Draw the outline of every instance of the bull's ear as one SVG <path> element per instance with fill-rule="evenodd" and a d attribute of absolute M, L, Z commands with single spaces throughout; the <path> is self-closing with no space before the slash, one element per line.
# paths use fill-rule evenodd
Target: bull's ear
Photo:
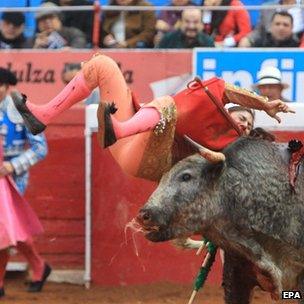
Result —
<path fill-rule="evenodd" d="M 201 176 L 205 178 L 208 177 L 207 180 L 210 182 L 214 182 L 218 180 L 218 179 L 221 175 L 225 167 L 225 162 L 223 161 L 219 161 L 221 162 L 213 163 L 203 167 L 201 172 Z"/>
<path fill-rule="evenodd" d="M 214 175 L 217 176 L 219 176 L 222 172 L 225 167 L 225 163 L 226 162 L 222 161 L 220 162 L 219 162 L 214 165 L 212 170 Z"/>

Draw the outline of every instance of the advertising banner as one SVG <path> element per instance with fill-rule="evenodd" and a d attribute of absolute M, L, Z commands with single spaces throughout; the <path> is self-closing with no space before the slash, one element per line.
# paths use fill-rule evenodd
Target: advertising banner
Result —
<path fill-rule="evenodd" d="M 114 59 L 120 67 L 127 83 L 139 98 L 140 102 L 149 102 L 155 97 L 173 93 L 183 88 L 191 77 L 191 68 L 192 54 L 191 50 L 175 51 L 136 51 L 132 50 L 126 51 L 104 51 L 103 49 L 102 53 L 107 55 Z M 21 51 L 1 52 L 0 61 L 0 66 L 9 69 L 15 73 L 19 81 L 17 89 L 26 94 L 30 100 L 37 104 L 41 104 L 45 103 L 56 95 L 64 86 L 61 76 L 63 70 L 66 63 L 78 63 L 89 60 L 93 56 L 95 52 L 91 50 L 89 51 L 25 51 Z"/>
<path fill-rule="evenodd" d="M 257 82 L 257 73 L 263 68 L 267 66 L 276 66 L 282 73 L 282 77 L 283 81 L 289 84 L 289 88 L 283 91 L 283 96 L 288 99 L 293 101 L 304 102 L 304 50 L 292 49 L 230 49 L 214 50 L 198 48 L 194 50 L 193 59 L 193 74 L 205 79 L 215 76 L 221 77 L 228 82 L 238 85 L 245 88 L 252 89 L 252 85 Z"/>

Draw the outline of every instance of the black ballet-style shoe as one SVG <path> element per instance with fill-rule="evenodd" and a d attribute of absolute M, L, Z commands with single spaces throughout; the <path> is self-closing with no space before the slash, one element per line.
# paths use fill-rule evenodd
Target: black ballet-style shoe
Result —
<path fill-rule="evenodd" d="M 34 281 L 30 282 L 27 291 L 30 292 L 40 292 L 42 289 L 44 285 L 46 280 L 50 274 L 52 270 L 50 266 L 47 264 L 45 264 L 44 269 L 43 275 L 41 280 L 39 281 Z"/>
<path fill-rule="evenodd" d="M 0 288 L 0 298 L 4 297 L 5 295 L 5 293 L 4 288 Z"/>
<path fill-rule="evenodd" d="M 36 135 L 42 132 L 43 132 L 46 127 L 43 123 L 38 120 L 30 111 L 26 105 L 26 101 L 27 99 L 26 95 L 20 93 L 16 91 L 10 92 L 15 106 L 19 113 L 22 117 L 26 126 L 30 131 L 33 135 Z"/>
<path fill-rule="evenodd" d="M 117 141 L 115 133 L 112 122 L 111 115 L 115 113 L 117 110 L 113 101 L 111 104 L 103 102 L 99 104 L 97 113 L 98 123 L 98 139 L 99 143 L 102 148 L 105 148 L 112 145 Z"/>

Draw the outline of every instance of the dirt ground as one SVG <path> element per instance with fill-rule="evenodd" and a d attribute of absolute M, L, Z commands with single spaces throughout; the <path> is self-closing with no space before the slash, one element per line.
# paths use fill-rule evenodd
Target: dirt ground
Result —
<path fill-rule="evenodd" d="M 61 284 L 48 282 L 43 292 L 38 294 L 30 294 L 25 291 L 26 287 L 24 283 L 24 278 L 15 274 L 8 277 L 5 282 L 5 286 L 6 296 L 0 300 L 1 304 L 85 304 L 178 304 L 187 304 L 190 296 L 192 287 L 165 283 L 140 286 L 110 287 L 93 286 L 90 290 L 85 290 L 83 286 L 66 284 Z M 211 286 L 205 286 L 203 290 L 199 292 L 194 303 L 197 304 L 220 304 L 224 303 L 223 298 L 223 293 L 221 287 Z M 297 303 L 294 301 L 282 301 L 276 302 L 272 301 L 269 295 L 260 291 L 256 291 L 252 304 L 289 303 Z"/>

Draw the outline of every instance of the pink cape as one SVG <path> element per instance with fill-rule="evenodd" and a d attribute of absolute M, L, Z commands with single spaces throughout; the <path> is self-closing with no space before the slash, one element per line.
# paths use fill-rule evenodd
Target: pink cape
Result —
<path fill-rule="evenodd" d="M 38 218 L 28 203 L 21 195 L 18 191 L 11 177 L 7 176 L 0 179 L 0 250 L 7 248 L 11 246 L 16 246 L 17 242 L 21 241 L 25 241 L 32 238 L 32 236 L 42 233 L 43 229 L 41 224 Z M 0 137 L 0 164 L 1 166 L 2 154 L 2 142 Z"/>

